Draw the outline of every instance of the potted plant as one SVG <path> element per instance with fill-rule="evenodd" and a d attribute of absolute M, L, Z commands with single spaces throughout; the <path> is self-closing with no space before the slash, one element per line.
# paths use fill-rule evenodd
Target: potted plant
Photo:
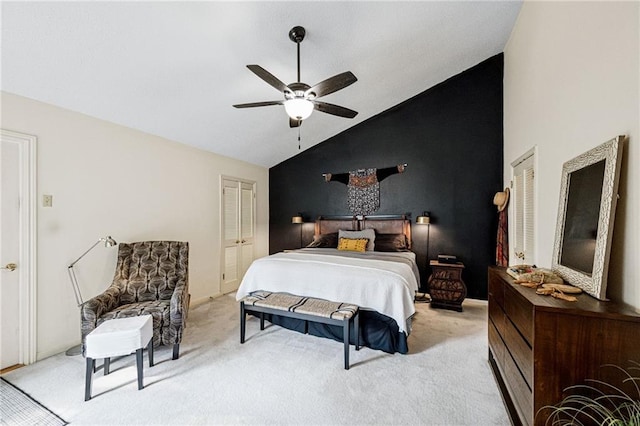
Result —
<path fill-rule="evenodd" d="M 589 379 L 585 381 L 589 384 L 575 385 L 564 389 L 569 395 L 556 406 L 546 406 L 540 409 L 536 416 L 548 415 L 545 424 L 555 426 L 575 425 L 640 426 L 640 363 L 631 361 L 631 365 L 626 369 L 616 365 L 607 364 L 602 368 L 612 368 L 618 370 L 620 377 L 620 382 L 615 385 L 601 380 Z"/>

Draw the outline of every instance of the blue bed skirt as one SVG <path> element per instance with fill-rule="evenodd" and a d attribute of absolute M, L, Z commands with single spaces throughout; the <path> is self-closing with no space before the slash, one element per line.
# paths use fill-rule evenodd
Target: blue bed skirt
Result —
<path fill-rule="evenodd" d="M 360 310 L 360 345 L 390 353 L 399 353 L 404 354 L 408 353 L 407 337 L 404 332 L 400 332 L 396 322 L 391 318 L 377 312 L 366 310 Z M 309 322 L 308 329 L 309 334 L 321 337 L 329 338 L 343 343 L 343 327 Z M 275 315 L 265 314 L 265 319 L 276 325 L 292 330 L 304 333 L 304 321 Z M 350 343 L 355 346 L 355 334 L 351 328 L 350 335 Z"/>

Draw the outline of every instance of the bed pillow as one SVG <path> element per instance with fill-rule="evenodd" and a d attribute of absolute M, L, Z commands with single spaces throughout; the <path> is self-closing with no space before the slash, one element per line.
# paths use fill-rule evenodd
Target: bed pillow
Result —
<path fill-rule="evenodd" d="M 314 236 L 314 240 L 306 247 L 313 248 L 337 248 L 338 244 L 338 233 L 336 232 L 334 233 L 322 234 Z"/>
<path fill-rule="evenodd" d="M 365 238 L 356 239 L 344 238 L 340 238 L 338 245 L 338 250 L 344 251 L 348 251 L 365 252 L 367 245 L 369 240 Z"/>
<path fill-rule="evenodd" d="M 408 251 L 408 244 L 406 236 L 401 233 L 399 234 L 376 234 L 375 251 L 384 252 L 393 252 Z"/>
<path fill-rule="evenodd" d="M 359 231 L 339 230 L 338 234 L 338 238 L 347 238 L 356 239 L 365 238 L 369 240 L 367 246 L 366 251 L 373 251 L 375 246 L 374 242 L 376 237 L 374 229 L 366 229 Z"/>

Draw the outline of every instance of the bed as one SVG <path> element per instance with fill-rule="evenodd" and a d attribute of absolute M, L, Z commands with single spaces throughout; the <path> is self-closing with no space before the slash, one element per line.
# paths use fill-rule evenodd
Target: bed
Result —
<path fill-rule="evenodd" d="M 307 248 L 282 252 L 254 261 L 246 273 L 236 295 L 237 300 L 256 290 L 288 293 L 356 304 L 361 307 L 360 330 L 360 343 L 365 346 L 390 353 L 408 353 L 407 338 L 411 330 L 411 319 L 415 311 L 414 300 L 420 280 L 414 253 L 410 251 L 411 243 L 411 231 L 410 222 L 405 216 L 369 216 L 365 217 L 321 217 L 316 221 L 314 242 Z M 360 234 L 375 235 L 367 244 L 373 244 L 364 252 L 347 251 L 334 248 L 338 234 L 349 237 Z M 309 324 L 308 333 L 341 341 L 343 330 L 339 327 L 316 323 Z M 273 315 L 266 318 L 274 324 L 301 332 L 305 329 L 302 321 Z M 344 231 L 356 231 L 350 234 Z"/>

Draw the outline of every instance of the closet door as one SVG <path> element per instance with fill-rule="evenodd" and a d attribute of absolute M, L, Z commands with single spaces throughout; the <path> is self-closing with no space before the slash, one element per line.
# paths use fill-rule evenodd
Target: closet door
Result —
<path fill-rule="evenodd" d="M 254 258 L 255 208 L 255 183 L 225 177 L 222 181 L 222 240 L 223 244 L 222 251 L 222 274 L 221 293 L 227 293 L 237 290 L 244 274 Z"/>
<path fill-rule="evenodd" d="M 255 213 L 254 209 L 255 203 L 255 184 L 241 181 L 240 186 L 240 249 L 240 277 L 242 278 L 252 262 L 254 257 Z"/>
<path fill-rule="evenodd" d="M 535 253 L 535 176 L 535 153 L 531 151 L 512 165 L 513 180 L 512 191 L 512 212 L 513 216 L 511 237 L 513 254 L 516 257 L 510 259 L 510 264 L 536 264 Z"/>

